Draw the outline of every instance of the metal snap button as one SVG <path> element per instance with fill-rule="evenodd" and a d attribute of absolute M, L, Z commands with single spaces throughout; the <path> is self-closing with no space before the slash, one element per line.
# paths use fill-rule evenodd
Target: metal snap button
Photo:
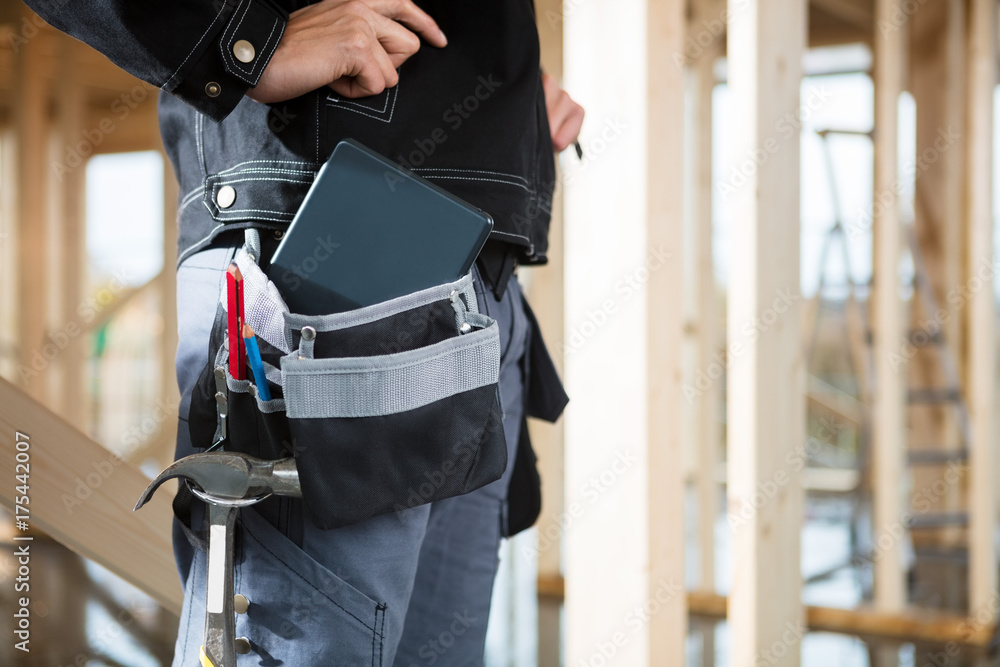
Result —
<path fill-rule="evenodd" d="M 302 327 L 301 333 L 302 339 L 306 341 L 313 341 L 316 337 L 316 331 L 313 327 L 309 326 Z"/>
<path fill-rule="evenodd" d="M 234 609 L 237 614 L 243 614 L 247 613 L 250 603 L 247 597 L 241 594 L 236 594 L 234 597 Z"/>
<path fill-rule="evenodd" d="M 233 52 L 236 59 L 243 63 L 249 63 L 254 60 L 256 54 L 253 46 L 248 40 L 237 40 L 233 46 Z"/>
<path fill-rule="evenodd" d="M 277 240 L 281 240 L 284 236 L 284 231 L 280 230 L 274 230 L 273 234 L 273 238 Z"/>
<path fill-rule="evenodd" d="M 251 645 L 249 640 L 245 637 L 240 637 L 235 639 L 234 644 L 236 653 L 242 655 L 250 653 L 251 649 Z"/>
<path fill-rule="evenodd" d="M 208 96 L 213 98 L 218 97 L 221 93 L 221 86 L 216 82 L 208 82 L 205 87 L 205 92 Z"/>
<path fill-rule="evenodd" d="M 220 188 L 217 193 L 216 198 L 216 202 L 219 207 L 223 209 L 226 209 L 232 206 L 236 198 L 236 190 L 231 186 L 226 185 Z"/>

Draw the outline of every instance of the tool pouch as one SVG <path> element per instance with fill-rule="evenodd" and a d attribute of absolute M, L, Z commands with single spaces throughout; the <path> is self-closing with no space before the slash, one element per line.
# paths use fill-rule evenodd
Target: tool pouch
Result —
<path fill-rule="evenodd" d="M 206 447 L 220 439 L 224 448 L 268 459 L 295 456 L 308 515 L 319 528 L 333 528 L 468 492 L 500 478 L 508 462 L 498 390 L 500 347 L 497 323 L 478 310 L 471 274 L 456 281 L 355 310 L 323 316 L 291 314 L 276 287 L 258 266 L 252 249 L 242 248 L 235 259 L 243 276 L 244 319 L 256 332 L 272 399 L 262 402 L 252 380 L 235 380 L 229 372 L 224 290 L 211 337 L 210 366 L 202 374 L 192 398 L 192 443 Z"/>

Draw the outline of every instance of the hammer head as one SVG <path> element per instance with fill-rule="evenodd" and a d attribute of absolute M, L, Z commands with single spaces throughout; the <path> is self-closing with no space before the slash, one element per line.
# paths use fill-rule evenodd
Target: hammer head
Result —
<path fill-rule="evenodd" d="M 184 478 L 192 484 L 198 496 L 207 501 L 222 505 L 246 505 L 255 503 L 273 494 L 292 496 L 301 496 L 294 459 L 271 461 L 254 458 L 238 452 L 196 453 L 176 461 L 161 472 L 147 487 L 136 504 L 134 511 L 145 505 L 162 483 L 174 477 Z"/>

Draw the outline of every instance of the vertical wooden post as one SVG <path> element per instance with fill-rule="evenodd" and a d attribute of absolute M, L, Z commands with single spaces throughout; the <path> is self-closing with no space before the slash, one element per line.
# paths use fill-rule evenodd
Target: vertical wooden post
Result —
<path fill-rule="evenodd" d="M 972 439 L 970 451 L 969 601 L 971 614 L 989 613 L 995 617 L 993 599 L 997 590 L 996 552 L 994 539 L 996 524 L 995 466 L 997 462 L 994 412 L 996 408 L 995 329 L 996 310 L 993 285 L 996 263 L 993 247 L 992 179 L 993 175 L 993 98 L 997 75 L 997 16 L 995 0 L 972 0 L 970 5 L 968 51 L 968 159 L 966 204 L 968 244 L 965 283 L 971 292 L 969 326 L 969 403 Z"/>
<path fill-rule="evenodd" d="M 777 665 L 798 666 L 804 618 L 800 595 L 800 538 L 803 505 L 800 472 L 793 460 L 805 442 L 804 374 L 800 316 L 799 219 L 800 144 L 798 131 L 781 133 L 782 119 L 794 118 L 800 107 L 801 63 L 806 37 L 806 0 L 730 0 L 728 40 L 729 88 L 735 119 L 732 163 L 747 180 L 731 183 L 733 250 L 728 299 L 728 507 L 734 571 L 729 603 L 731 650 L 735 667 L 755 666 L 766 653 Z"/>
<path fill-rule="evenodd" d="M 875 95 L 874 208 L 874 350 L 876 385 L 874 395 L 873 454 L 874 554 L 874 604 L 882 611 L 899 611 L 906 603 L 900 532 L 902 528 L 903 507 L 904 388 L 906 368 L 902 364 L 900 349 L 903 334 L 898 272 L 902 238 L 899 214 L 897 152 L 898 99 L 902 90 L 906 43 L 905 14 L 899 7 L 899 0 L 876 0 L 876 24 L 874 36 Z"/>
<path fill-rule="evenodd" d="M 714 64 L 720 53 L 719 39 L 700 51 L 693 64 L 695 76 L 693 110 L 694 134 L 693 157 L 695 180 L 693 191 L 694 206 L 697 307 L 698 314 L 696 368 L 707 374 L 718 351 L 718 295 L 715 284 L 713 250 L 712 170 L 713 132 L 713 94 L 715 86 Z M 700 559 L 700 590 L 715 593 L 715 522 L 719 506 L 718 499 L 719 487 L 715 479 L 718 460 L 720 431 L 718 419 L 720 406 L 721 388 L 718 382 L 713 381 L 706 387 L 695 386 L 697 474 Z M 725 4 L 700 2 L 696 5 L 695 18 L 703 27 L 705 20 L 718 19 Z M 706 11 L 708 6 L 720 10 L 713 16 Z"/>
<path fill-rule="evenodd" d="M 59 106 L 59 117 L 54 162 L 48 174 L 50 183 L 57 194 L 53 199 L 58 211 L 56 228 L 59 236 L 56 267 L 52 277 L 58 276 L 59 321 L 63 326 L 68 340 L 59 357 L 61 376 L 56 398 L 60 414 L 76 428 L 84 430 L 87 418 L 86 403 L 87 392 L 84 381 L 85 359 L 83 351 L 86 337 L 79 332 L 78 309 L 81 302 L 86 274 L 85 164 L 72 167 L 64 164 L 67 146 L 75 145 L 79 140 L 86 108 L 85 93 L 79 79 L 79 43 L 68 37 L 60 35 Z"/>
<path fill-rule="evenodd" d="M 571 397 L 566 428 L 566 509 L 570 526 L 563 534 L 566 553 L 566 664 L 681 664 L 684 653 L 683 513 L 677 500 L 682 492 L 679 438 L 680 419 L 670 421 L 651 411 L 676 414 L 681 402 L 679 368 L 671 341 L 680 341 L 679 287 L 666 276 L 678 275 L 682 217 L 678 201 L 682 194 L 681 161 L 682 73 L 674 57 L 682 57 L 683 6 L 680 0 L 625 0 L 614 3 L 579 3 L 556 15 L 565 22 L 565 83 L 588 111 L 583 163 L 567 169 L 566 216 L 574 222 L 566 227 L 566 377 Z M 594 49 L 598 42 L 615 44 L 613 49 Z"/>
<path fill-rule="evenodd" d="M 663 603 L 659 613 L 650 615 L 649 664 L 679 664 L 684 660 L 687 623 L 686 595 L 674 595 L 664 601 L 663 589 L 684 585 L 685 514 L 682 433 L 683 420 L 682 369 L 683 334 L 682 301 L 684 234 L 684 123 L 685 97 L 684 54 L 686 21 L 684 0 L 647 0 L 647 76 L 647 148 L 646 159 L 647 207 L 646 252 L 668 256 L 662 267 L 650 271 L 646 298 L 647 316 L 648 460 L 649 576 L 647 584 L 648 599 Z"/>
<path fill-rule="evenodd" d="M 160 308 L 163 315 L 164 326 L 160 341 L 160 397 L 164 404 L 175 407 L 180 403 L 174 363 L 178 341 L 177 314 L 176 273 L 178 228 L 177 212 L 178 206 L 178 185 L 170 163 L 165 153 L 161 150 L 163 162 L 163 265 L 160 275 Z M 157 460 L 165 465 L 172 461 L 175 447 L 177 422 L 169 419 L 162 427 L 162 451 L 157 452 Z"/>
<path fill-rule="evenodd" d="M 564 419 L 553 425 L 536 421 L 530 425 L 531 438 L 538 457 L 539 473 L 542 479 L 542 511 L 537 527 L 539 537 L 537 566 L 538 576 L 550 579 L 562 576 L 562 528 L 559 518 L 564 515 Z M 549 234 L 548 265 L 542 269 L 525 272 L 527 293 L 559 373 L 563 373 L 564 327 L 563 188 L 558 182 L 553 201 Z M 563 8 L 562 0 L 536 0 L 543 71 L 560 80 L 563 76 L 563 21 L 548 21 L 553 14 L 561 15 Z M 539 600 L 538 623 L 538 664 L 543 667 L 561 665 L 561 603 L 548 599 Z M 557 163 L 557 173 L 562 173 Z"/>
<path fill-rule="evenodd" d="M 47 374 L 49 362 L 44 355 L 48 309 L 48 247 L 46 239 L 47 179 L 45 160 L 47 154 L 48 95 L 43 70 L 41 40 L 45 38 L 40 33 L 18 44 L 15 60 L 15 123 L 17 134 L 15 182 L 18 274 L 16 283 L 18 328 L 18 381 L 29 395 L 43 402 L 47 400 Z M 29 22 L 35 15 L 26 8 L 22 8 L 22 16 Z"/>

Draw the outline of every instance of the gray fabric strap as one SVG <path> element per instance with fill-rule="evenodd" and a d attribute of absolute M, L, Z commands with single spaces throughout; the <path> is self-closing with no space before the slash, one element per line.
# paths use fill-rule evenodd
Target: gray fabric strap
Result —
<path fill-rule="evenodd" d="M 478 312 L 478 306 L 470 272 L 457 281 L 412 293 L 381 303 L 345 312 L 322 316 L 309 316 L 285 312 L 288 328 L 298 330 L 305 326 L 311 326 L 319 332 L 327 332 L 365 324 L 437 301 L 449 299 L 453 293 L 464 296 L 470 312 Z"/>
<path fill-rule="evenodd" d="M 498 327 L 495 322 L 475 313 L 469 313 L 470 324 L 489 323 L 486 328 L 420 349 L 385 356 L 318 359 L 300 359 L 293 355 L 282 358 L 283 389 L 289 418 L 331 418 L 380 416 L 411 410 L 462 392 L 498 382 L 500 355 Z"/>
<path fill-rule="evenodd" d="M 285 401 L 281 398 L 275 398 L 265 402 L 261 400 L 255 391 L 251 391 L 251 380 L 237 380 L 230 375 L 227 370 L 226 377 L 226 382 L 230 391 L 241 393 L 252 394 L 259 410 L 263 413 L 268 413 L 281 412 L 285 411 Z"/>

